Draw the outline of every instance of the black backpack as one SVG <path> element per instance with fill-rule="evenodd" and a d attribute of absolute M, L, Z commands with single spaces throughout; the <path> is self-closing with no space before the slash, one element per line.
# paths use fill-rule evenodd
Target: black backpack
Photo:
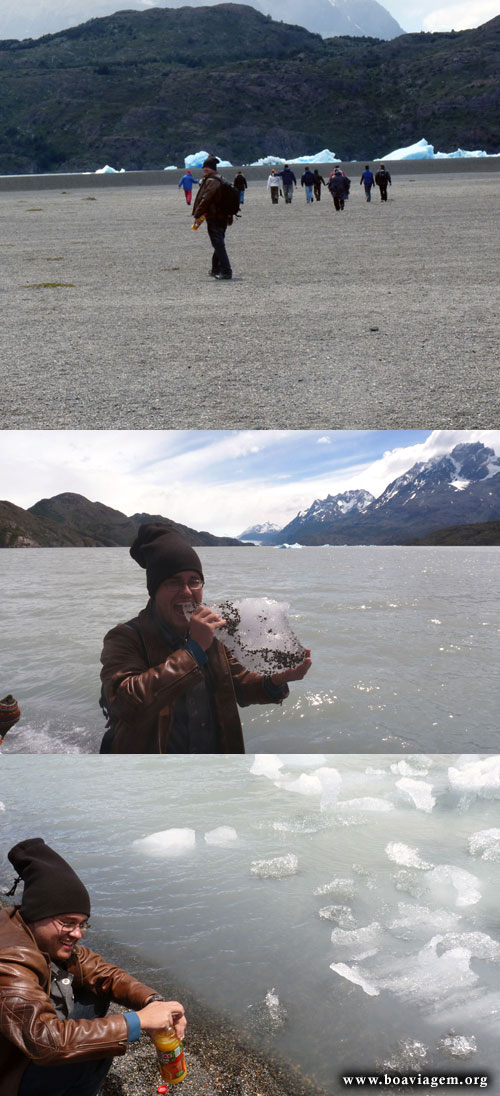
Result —
<path fill-rule="evenodd" d="M 228 181 L 221 177 L 220 180 L 220 189 L 218 203 L 220 212 L 225 216 L 239 216 L 240 202 L 239 191 Z"/>

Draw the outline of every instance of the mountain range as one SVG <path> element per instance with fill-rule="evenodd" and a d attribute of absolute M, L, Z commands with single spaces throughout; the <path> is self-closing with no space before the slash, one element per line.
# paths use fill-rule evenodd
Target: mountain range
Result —
<path fill-rule="evenodd" d="M 185 156 L 205 147 L 237 165 L 272 154 L 290 157 L 328 147 L 344 160 L 371 158 L 413 143 L 422 133 L 437 148 L 447 151 L 460 147 L 500 152 L 500 83 L 498 79 L 500 16 L 475 30 L 434 34 L 406 34 L 389 41 L 363 37 L 322 37 L 297 26 L 280 23 L 244 4 L 222 4 L 209 7 L 154 8 L 144 11 L 123 11 L 35 40 L 0 42 L 1 113 L 0 118 L 0 160 L 3 174 L 97 170 L 105 164 L 129 170 L 156 169 L 183 162 Z"/>
<path fill-rule="evenodd" d="M 242 543 L 235 538 L 215 536 L 205 531 L 197 531 L 159 515 L 135 514 L 130 517 L 99 502 L 92 502 L 78 494 L 66 492 L 38 502 L 26 510 L 6 501 L 0 502 L 0 548 L 53 547 L 105 547 L 130 546 L 141 524 L 149 522 L 169 523 L 183 532 L 193 546 L 238 546 Z"/>
<path fill-rule="evenodd" d="M 500 520 L 500 460 L 491 449 L 480 443 L 464 443 L 454 447 L 450 454 L 418 463 L 387 486 L 378 499 L 365 490 L 356 490 L 314 501 L 309 508 L 298 513 L 295 518 L 280 530 L 257 532 L 263 526 L 247 529 L 243 535 L 246 540 L 254 539 L 262 544 L 299 543 L 307 545 L 330 544 L 402 544 L 430 537 L 448 527 L 468 527 L 474 523 L 488 523 Z M 460 542 L 467 533 L 455 531 L 455 543 Z"/>
<path fill-rule="evenodd" d="M 391 39 L 405 32 L 397 22 L 377 0 L 253 0 L 251 6 L 265 15 L 270 15 L 274 19 L 296 24 L 326 37 L 341 35 L 368 36 L 383 39 Z M 49 0 L 28 4 L 25 0 L 21 8 L 16 0 L 3 0 L 0 16 L 0 39 L 16 39 L 37 38 L 48 33 L 55 33 L 95 18 L 113 14 L 120 10 L 119 0 Z M 156 0 L 154 6 L 160 8 L 177 8 L 187 6 L 213 6 L 213 0 Z M 143 11 L 144 6 L 140 0 L 127 0 L 127 9 Z"/>

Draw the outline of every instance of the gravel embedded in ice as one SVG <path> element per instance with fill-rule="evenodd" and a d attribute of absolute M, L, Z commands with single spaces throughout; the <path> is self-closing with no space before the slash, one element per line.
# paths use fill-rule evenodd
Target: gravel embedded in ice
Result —
<path fill-rule="evenodd" d="M 291 853 L 282 856 L 254 861 L 251 864 L 250 870 L 251 874 L 256 875 L 262 878 L 282 878 L 296 874 L 298 871 L 298 859 L 296 855 Z"/>
<path fill-rule="evenodd" d="M 164 831 L 159 831 L 133 842 L 133 846 L 139 849 L 148 855 L 159 856 L 175 856 L 191 850 L 195 847 L 196 841 L 195 830 L 188 828 L 172 828 Z"/>
<path fill-rule="evenodd" d="M 227 826 L 221 826 L 205 833 L 204 839 L 207 844 L 221 846 L 229 844 L 237 840 L 238 836 L 237 832 L 233 827 Z"/>
<path fill-rule="evenodd" d="M 279 602 L 269 598 L 244 598 L 237 600 L 227 600 L 214 608 L 226 621 L 226 625 L 218 631 L 218 637 L 221 641 L 246 669 L 259 673 L 268 674 L 300 665 L 306 656 L 305 650 L 293 632 L 287 616 L 288 604 Z"/>

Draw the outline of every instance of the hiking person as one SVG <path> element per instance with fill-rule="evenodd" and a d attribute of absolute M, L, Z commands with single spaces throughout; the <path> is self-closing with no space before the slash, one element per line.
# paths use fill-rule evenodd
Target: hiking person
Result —
<path fill-rule="evenodd" d="M 325 186 L 327 185 L 317 169 L 315 169 L 313 175 L 314 173 L 314 194 L 316 201 L 321 201 L 321 185 Z"/>
<path fill-rule="evenodd" d="M 222 176 L 217 172 L 218 158 L 210 154 L 203 163 L 203 179 L 200 184 L 193 207 L 194 226 L 199 227 L 205 217 L 209 237 L 213 248 L 212 263 L 209 275 L 217 280 L 232 280 L 232 270 L 225 246 L 225 234 L 228 226 L 233 223 L 233 215 L 226 213 L 223 207 Z"/>
<path fill-rule="evenodd" d="M 239 171 L 234 178 L 233 184 L 239 194 L 240 200 L 240 205 L 244 205 L 245 195 L 245 191 L 248 185 L 245 177 L 241 171 Z"/>
<path fill-rule="evenodd" d="M 379 188 L 381 201 L 387 201 L 387 189 L 388 185 L 392 185 L 391 175 L 386 169 L 383 163 L 375 174 L 375 183 Z"/>
<path fill-rule="evenodd" d="M 294 186 L 297 186 L 297 182 L 295 174 L 291 169 L 288 164 L 285 164 L 282 171 L 277 173 L 282 180 L 283 189 L 285 201 L 286 204 L 292 204 Z"/>
<path fill-rule="evenodd" d="M 270 192 L 272 204 L 278 204 L 280 191 L 280 180 L 273 167 L 267 181 L 267 188 Z"/>
<path fill-rule="evenodd" d="M 337 166 L 331 175 L 328 184 L 328 188 L 332 197 L 336 211 L 343 211 L 345 204 L 349 194 L 350 186 L 350 180 L 344 172 Z"/>
<path fill-rule="evenodd" d="M 366 201 L 371 202 L 371 191 L 375 184 L 374 176 L 368 164 L 366 164 L 360 178 L 360 185 L 364 185 L 365 191 Z"/>
<path fill-rule="evenodd" d="M 314 174 L 310 167 L 308 165 L 301 177 L 301 186 L 305 186 L 306 198 L 306 204 L 312 204 L 313 202 Z"/>
<path fill-rule="evenodd" d="M 193 178 L 191 171 L 188 168 L 186 172 L 182 177 L 178 184 L 178 188 L 184 188 L 185 199 L 188 207 L 191 203 L 193 184 L 198 185 L 198 181 Z"/>

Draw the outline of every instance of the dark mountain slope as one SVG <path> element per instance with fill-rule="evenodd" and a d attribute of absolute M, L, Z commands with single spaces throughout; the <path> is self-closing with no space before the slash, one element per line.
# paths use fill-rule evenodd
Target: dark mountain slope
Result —
<path fill-rule="evenodd" d="M 500 82 L 498 78 L 500 47 L 500 16 L 479 29 L 460 33 L 404 35 L 389 42 L 366 38 L 322 38 L 301 28 L 272 21 L 249 6 L 227 4 L 210 7 L 121 12 L 39 40 L 0 43 L 0 154 L 3 173 L 94 169 L 106 163 L 131 170 L 163 167 L 204 146 L 235 163 L 274 153 L 286 156 L 329 147 L 345 160 L 375 156 L 424 136 L 442 150 L 480 147 L 489 152 L 500 151 Z"/>

